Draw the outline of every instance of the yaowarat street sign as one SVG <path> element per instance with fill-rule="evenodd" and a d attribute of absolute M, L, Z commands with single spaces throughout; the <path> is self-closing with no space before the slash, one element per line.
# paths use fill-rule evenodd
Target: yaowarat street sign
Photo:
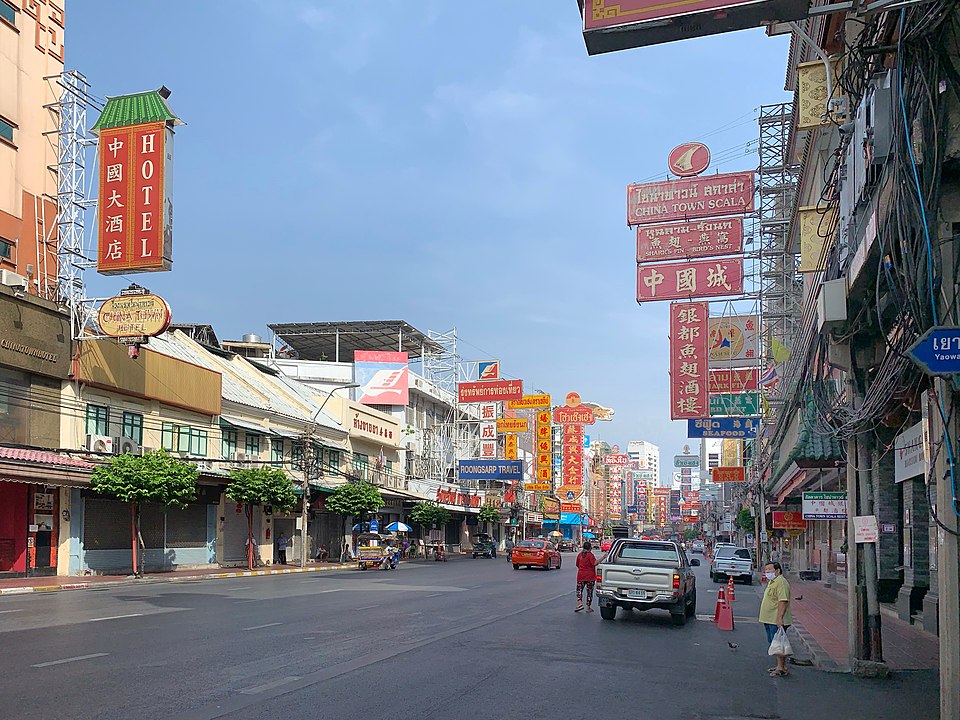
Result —
<path fill-rule="evenodd" d="M 690 299 L 694 298 L 739 295 L 743 293 L 743 260 L 739 257 L 726 259 L 640 265 L 637 270 L 637 302 Z"/>
<path fill-rule="evenodd" d="M 522 398 L 522 380 L 496 380 L 492 381 L 462 382 L 457 384 L 458 394 L 458 402 L 463 403 L 473 403 L 489 401 L 518 400 Z"/>
<path fill-rule="evenodd" d="M 707 328 L 709 305 L 704 302 L 691 303 L 675 303 L 670 306 L 670 409 L 672 419 L 702 418 L 708 414 L 707 371 Z"/>
<path fill-rule="evenodd" d="M 631 226 L 641 224 L 743 214 L 754 211 L 754 175 L 752 171 L 738 172 L 631 185 L 627 186 L 627 224 Z"/>
<path fill-rule="evenodd" d="M 157 295 L 146 293 L 125 295 L 109 298 L 101 306 L 98 312 L 98 323 L 103 334 L 112 337 L 120 338 L 156 336 L 165 331 L 171 322 L 171 311 L 165 300 Z"/>
<path fill-rule="evenodd" d="M 696 222 L 671 222 L 652 225 L 639 225 L 636 232 L 637 240 L 637 263 L 643 263 L 671 260 L 715 257 L 739 254 L 743 249 L 743 222 L 741 218 L 703 219 Z"/>
<path fill-rule="evenodd" d="M 499 433 L 519 433 L 528 431 L 528 418 L 498 418 L 496 421 L 496 431 Z"/>
<path fill-rule="evenodd" d="M 745 482 L 745 468 L 741 466 L 739 467 L 717 467 L 712 469 L 712 480 L 714 483 L 729 482 Z"/>

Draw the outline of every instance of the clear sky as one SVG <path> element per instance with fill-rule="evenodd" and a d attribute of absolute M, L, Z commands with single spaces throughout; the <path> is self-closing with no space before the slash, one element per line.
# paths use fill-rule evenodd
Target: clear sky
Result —
<path fill-rule="evenodd" d="M 268 337 L 267 322 L 404 319 L 423 331 L 457 329 L 464 360 L 501 359 L 502 373 L 562 398 L 569 390 L 616 410 L 615 421 L 595 426 L 593 436 L 624 446 L 630 438 L 653 441 L 667 457 L 686 443 L 686 424 L 669 422 L 666 303 L 635 304 L 635 240 L 625 225 L 625 184 L 664 176 L 669 148 L 701 137 L 724 162 L 720 171 L 756 168 L 757 107 L 790 99 L 783 90 L 787 42 L 754 30 L 593 57 L 584 51 L 576 0 L 434 0 L 270 1 L 68 0 L 66 66 L 84 72 L 99 97 L 168 86 L 172 109 L 187 123 L 177 131 L 174 176 L 174 271 L 109 279 L 88 272 L 89 293 L 107 297 L 134 280 L 167 297 L 177 322 L 212 323 L 223 340 L 254 332 Z"/>

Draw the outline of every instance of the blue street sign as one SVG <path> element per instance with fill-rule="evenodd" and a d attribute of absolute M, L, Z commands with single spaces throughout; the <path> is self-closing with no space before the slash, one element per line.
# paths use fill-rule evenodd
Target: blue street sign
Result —
<path fill-rule="evenodd" d="M 584 435 L 584 445 L 585 449 L 590 447 L 590 436 L 588 435 Z"/>
<path fill-rule="evenodd" d="M 375 518 L 370 521 L 369 526 L 369 532 L 374 533 L 379 533 L 379 521 Z"/>
<path fill-rule="evenodd" d="M 523 460 L 486 460 L 472 459 L 459 461 L 459 478 L 463 480 L 522 480 L 523 472 Z"/>
<path fill-rule="evenodd" d="M 726 438 L 749 439 L 755 438 L 761 421 L 757 418 L 735 417 L 726 417 L 724 418 L 696 419 L 688 419 L 688 438 Z"/>
<path fill-rule="evenodd" d="M 960 373 L 960 327 L 950 326 L 941 326 L 930 329 L 907 350 L 911 359 L 928 375 L 951 375 Z"/>

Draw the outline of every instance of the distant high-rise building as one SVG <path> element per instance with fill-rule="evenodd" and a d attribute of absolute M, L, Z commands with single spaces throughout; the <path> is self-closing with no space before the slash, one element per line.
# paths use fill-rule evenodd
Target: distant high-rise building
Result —
<path fill-rule="evenodd" d="M 658 446 L 646 441 L 629 441 L 627 448 L 627 453 L 632 467 L 644 473 L 652 473 L 654 487 L 660 487 L 660 450 Z M 634 488 L 629 488 L 628 493 L 628 500 L 634 500 Z M 648 475 L 644 480 L 650 480 Z"/>

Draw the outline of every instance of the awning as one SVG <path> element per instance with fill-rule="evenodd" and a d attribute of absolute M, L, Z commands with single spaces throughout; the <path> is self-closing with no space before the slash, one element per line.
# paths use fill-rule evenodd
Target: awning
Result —
<path fill-rule="evenodd" d="M 54 452 L 12 447 L 0 446 L 0 482 L 15 482 L 62 487 L 89 488 L 91 472 L 96 466 L 89 462 Z"/>
<path fill-rule="evenodd" d="M 231 416 L 221 415 L 220 418 L 220 424 L 229 426 L 245 430 L 250 430 L 262 434 L 270 434 L 269 430 L 263 426 L 253 422 Z"/>

